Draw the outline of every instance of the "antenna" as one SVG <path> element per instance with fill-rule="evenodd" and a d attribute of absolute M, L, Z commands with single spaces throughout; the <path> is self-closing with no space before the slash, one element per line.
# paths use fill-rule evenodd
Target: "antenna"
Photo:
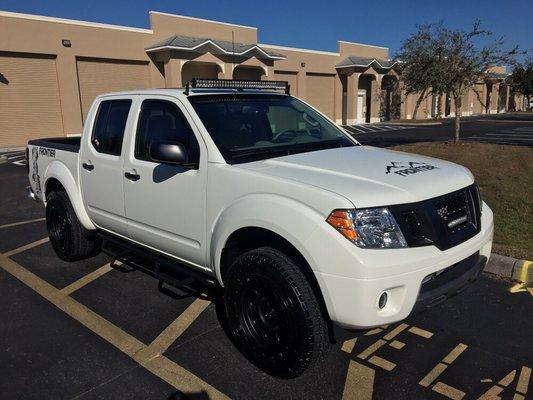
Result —
<path fill-rule="evenodd" d="M 235 47 L 234 36 L 234 32 L 232 29 L 232 65 L 233 63 L 232 70 L 232 74 L 233 76 L 233 71 L 235 68 Z"/>

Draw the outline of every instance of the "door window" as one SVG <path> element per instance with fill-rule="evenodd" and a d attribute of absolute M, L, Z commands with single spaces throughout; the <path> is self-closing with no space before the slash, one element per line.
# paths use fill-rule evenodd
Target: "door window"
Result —
<path fill-rule="evenodd" d="M 135 158 L 146 161 L 150 161 L 149 149 L 152 142 L 178 142 L 185 146 L 189 158 L 189 162 L 194 163 L 198 163 L 199 159 L 199 146 L 192 130 L 186 119 L 180 110 L 174 103 L 161 100 L 145 100 L 142 104 L 137 129 L 135 152 Z"/>
<path fill-rule="evenodd" d="M 121 154 L 124 132 L 128 116 L 132 101 L 128 99 L 116 100 L 102 101 L 99 106 L 92 134 L 91 142 L 96 151 L 117 156 Z"/>

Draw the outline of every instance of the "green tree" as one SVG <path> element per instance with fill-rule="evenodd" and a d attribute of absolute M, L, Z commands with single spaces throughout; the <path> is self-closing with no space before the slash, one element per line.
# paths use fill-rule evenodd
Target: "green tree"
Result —
<path fill-rule="evenodd" d="M 530 58 L 523 63 L 515 65 L 513 71 L 508 80 L 509 83 L 512 89 L 513 93 L 520 94 L 526 98 L 527 105 L 529 106 L 530 102 L 533 97 L 533 58 Z"/>
<path fill-rule="evenodd" d="M 459 141 L 460 135 L 460 125 L 462 113 L 462 97 L 478 82 L 484 81 L 489 75 L 491 67 L 509 64 L 519 52 L 516 47 L 509 51 L 503 50 L 503 39 L 499 38 L 481 47 L 476 44 L 480 41 L 486 41 L 491 36 L 491 32 L 480 28 L 480 23 L 476 22 L 470 31 L 455 30 L 449 29 L 441 22 L 430 24 L 420 25 L 417 32 L 403 42 L 397 57 L 401 62 L 402 79 L 406 88 L 406 93 L 420 93 L 424 95 L 430 93 L 442 95 L 448 93 L 454 101 L 455 115 L 455 142 Z"/>

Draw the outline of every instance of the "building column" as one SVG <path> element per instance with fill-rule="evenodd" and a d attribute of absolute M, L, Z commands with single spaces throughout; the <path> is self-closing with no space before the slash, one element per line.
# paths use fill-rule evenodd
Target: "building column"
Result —
<path fill-rule="evenodd" d="M 370 122 L 372 123 L 381 121 L 381 85 L 383 74 L 377 74 L 371 82 L 371 99 Z"/>
<path fill-rule="evenodd" d="M 334 119 L 337 125 L 343 125 L 343 107 L 345 100 L 345 96 L 347 95 L 346 90 L 346 75 L 341 74 L 337 73 L 335 77 L 335 85 L 334 92 L 335 90 L 334 105 Z"/>
<path fill-rule="evenodd" d="M 183 65 L 182 60 L 178 59 L 169 58 L 169 59 L 165 61 L 164 65 L 165 81 L 165 87 L 170 88 L 182 87 L 181 76 L 181 69 Z"/>
<path fill-rule="evenodd" d="M 494 82 L 492 85 L 491 97 L 490 101 L 489 112 L 491 114 L 496 114 L 498 109 L 499 91 L 499 83 Z"/>
<path fill-rule="evenodd" d="M 510 95 L 510 86 L 506 84 L 505 87 L 506 92 L 505 96 L 505 111 L 507 112 L 509 111 Z"/>
<path fill-rule="evenodd" d="M 357 111 L 357 100 L 359 81 L 360 73 L 356 73 L 354 72 L 347 76 L 347 94 L 346 98 L 347 124 L 352 125 L 357 123 L 356 119 Z"/>

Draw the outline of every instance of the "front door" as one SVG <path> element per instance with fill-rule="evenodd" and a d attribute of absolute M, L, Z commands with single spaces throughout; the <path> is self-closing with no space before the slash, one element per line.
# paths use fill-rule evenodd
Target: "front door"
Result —
<path fill-rule="evenodd" d="M 100 228 L 122 236 L 128 237 L 128 230 L 124 207 L 123 178 L 123 140 L 125 130 L 129 128 L 132 122 L 128 117 L 132 102 L 131 99 L 118 98 L 103 101 L 99 103 L 90 137 L 83 137 L 84 142 L 81 148 L 79 159 L 80 165 L 80 176 L 83 199 L 88 214 L 94 224 Z"/>
<path fill-rule="evenodd" d="M 356 117 L 356 123 L 360 124 L 364 123 L 364 94 L 360 93 L 359 93 L 357 97 Z"/>
<path fill-rule="evenodd" d="M 124 162 L 124 182 L 125 208 L 128 221 L 130 235 L 133 240 L 192 265 L 204 268 L 206 253 L 205 244 L 207 163 L 204 150 L 200 158 L 200 143 L 204 143 L 195 134 L 186 117 L 187 113 L 182 104 L 175 100 L 163 97 L 156 97 L 142 101 L 140 106 L 139 115 L 135 130 L 135 137 L 131 142 L 130 148 Z M 150 145 L 157 142 L 178 142 L 184 145 L 187 151 L 189 162 L 187 166 L 165 164 L 154 161 L 150 156 Z"/>

